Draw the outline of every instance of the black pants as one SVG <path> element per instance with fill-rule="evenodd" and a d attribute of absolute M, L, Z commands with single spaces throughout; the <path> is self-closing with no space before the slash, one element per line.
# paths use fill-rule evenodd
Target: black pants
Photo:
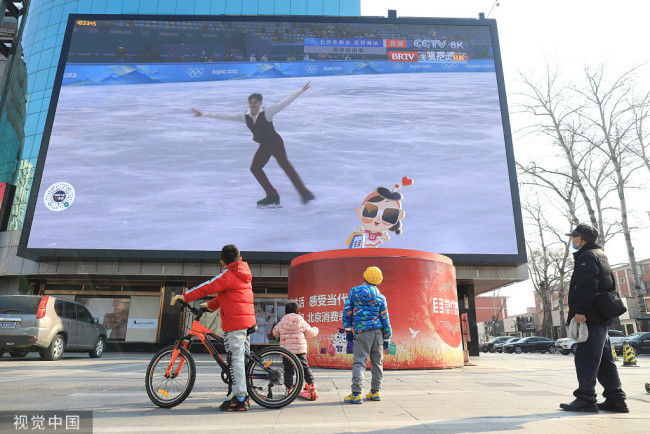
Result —
<path fill-rule="evenodd" d="M 302 365 L 304 373 L 305 382 L 308 384 L 314 384 L 314 379 L 305 354 L 302 354 L 295 354 L 300 361 Z M 292 365 L 287 359 L 283 359 L 284 369 L 284 383 L 287 388 L 290 388 L 294 386 L 293 384 L 294 370 Z M 302 385 L 297 385 L 297 386 L 302 388 Z"/>
<path fill-rule="evenodd" d="M 588 332 L 589 336 L 586 342 L 577 344 L 575 356 L 575 364 L 579 387 L 574 392 L 574 396 L 593 403 L 597 402 L 595 390 L 596 380 L 604 387 L 603 397 L 607 398 L 624 400 L 626 396 L 622 389 L 616 365 L 613 359 L 610 341 L 607 333 L 608 329 L 606 325 L 588 325 Z"/>
<path fill-rule="evenodd" d="M 283 140 L 279 137 L 261 143 L 253 158 L 250 168 L 251 171 L 267 195 L 276 195 L 277 191 L 270 182 L 263 169 L 268 162 L 272 155 L 289 178 L 301 196 L 303 196 L 309 192 L 303 183 L 300 177 L 288 159 L 284 145 Z"/>

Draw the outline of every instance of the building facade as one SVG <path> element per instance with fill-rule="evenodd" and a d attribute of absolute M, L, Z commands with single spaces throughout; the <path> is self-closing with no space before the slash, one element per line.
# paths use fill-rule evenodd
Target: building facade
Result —
<path fill-rule="evenodd" d="M 500 296 L 490 296 L 488 297 L 476 297 L 475 302 L 476 314 L 477 322 L 485 322 L 504 319 L 508 317 L 507 308 L 507 298 Z"/>
<path fill-rule="evenodd" d="M 5 176 L 16 188 L 7 232 L 0 233 L 0 293 L 31 293 L 46 294 L 74 299 L 87 305 L 94 314 L 110 319 L 107 328 L 115 330 L 111 341 L 163 343 L 174 338 L 179 330 L 179 311 L 168 306 L 173 294 L 210 278 L 223 271 L 217 262 L 114 260 L 67 260 L 33 261 L 16 255 L 32 180 L 38 157 L 68 16 L 75 13 L 87 14 L 242 15 L 309 15 L 360 16 L 360 0 L 32 0 L 24 16 L 26 21 L 22 42 L 24 65 L 24 126 L 15 128 L 16 135 L 9 153 L 0 155 L 0 165 L 13 161 Z M 267 331 L 283 313 L 287 297 L 289 263 L 260 262 L 251 263 L 256 310 L 261 331 L 253 337 L 253 343 L 268 343 Z M 477 336 L 475 295 L 527 278 L 526 264 L 518 266 L 461 265 L 456 267 L 460 313 L 469 313 L 472 335 Z M 146 332 L 128 333 L 129 327 L 147 327 Z M 473 354 L 478 354 L 478 341 L 474 340 L 469 347 Z M 8 121 L 3 116 L 0 128 L 4 129 Z M 205 320 L 213 323 L 219 320 L 213 316 Z"/>

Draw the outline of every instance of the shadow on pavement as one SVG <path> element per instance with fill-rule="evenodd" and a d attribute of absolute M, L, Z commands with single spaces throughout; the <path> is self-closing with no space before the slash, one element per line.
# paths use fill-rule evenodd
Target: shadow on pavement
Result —
<path fill-rule="evenodd" d="M 413 426 L 408 426 L 391 429 L 383 429 L 372 431 L 364 431 L 371 433 L 399 433 L 411 431 L 424 431 L 464 433 L 521 430 L 527 429 L 523 425 L 530 422 L 537 422 L 547 420 L 571 417 L 579 417 L 596 414 L 598 413 L 570 413 L 559 410 L 555 412 L 545 413 L 537 413 L 528 415 L 495 417 L 476 417 L 442 421 Z"/>

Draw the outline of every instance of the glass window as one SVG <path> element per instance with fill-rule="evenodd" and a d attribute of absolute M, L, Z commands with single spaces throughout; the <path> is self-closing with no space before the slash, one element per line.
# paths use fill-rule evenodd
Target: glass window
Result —
<path fill-rule="evenodd" d="M 307 14 L 312 15 L 322 15 L 323 13 L 323 0 L 307 0 Z"/>
<path fill-rule="evenodd" d="M 241 14 L 244 15 L 253 15 L 258 14 L 258 4 L 257 0 L 242 0 L 241 3 Z"/>
<path fill-rule="evenodd" d="M 47 112 L 46 111 L 42 111 L 40 115 L 38 124 L 37 125 L 37 131 L 43 131 L 47 116 Z M 48 100 L 44 100 L 44 102 L 46 101 Z"/>
<path fill-rule="evenodd" d="M 195 0 L 194 11 L 195 14 L 209 14 L 210 12 L 211 1 L 209 0 Z"/>
<path fill-rule="evenodd" d="M 77 311 L 77 320 L 87 323 L 92 323 L 92 316 L 86 307 L 75 304 Z"/>
<path fill-rule="evenodd" d="M 194 13 L 194 0 L 182 0 L 184 1 L 177 2 L 176 10 L 176 14 L 184 14 L 189 15 Z"/>
<path fill-rule="evenodd" d="M 36 56 L 34 57 L 39 59 L 38 60 L 38 69 L 43 69 L 48 68 L 52 65 L 50 65 L 52 58 L 53 53 L 53 49 L 49 49 L 43 51 Z M 36 59 L 34 59 L 34 62 L 36 62 Z"/>
<path fill-rule="evenodd" d="M 9 295 L 4 296 L 0 296 L 0 313 L 7 314 L 36 314 L 41 300 L 41 296 L 31 296 Z"/>
<path fill-rule="evenodd" d="M 52 88 L 53 86 L 56 75 L 56 67 L 49 68 L 48 79 L 46 83 L 48 89 Z"/>
<path fill-rule="evenodd" d="M 265 14 L 270 15 L 274 14 L 274 2 L 270 0 L 260 0 L 258 7 L 258 14 Z"/>
<path fill-rule="evenodd" d="M 173 2 L 166 0 L 162 0 L 158 2 L 157 13 L 162 14 L 173 14 L 175 11 L 176 6 Z"/>
<path fill-rule="evenodd" d="M 89 13 L 92 5 L 92 0 L 79 0 L 76 5 L 76 7 L 75 11 L 79 13 Z"/>
<path fill-rule="evenodd" d="M 340 8 L 340 15 L 345 16 L 359 16 L 361 12 L 360 11 L 360 2 L 357 0 L 339 0 Z"/>
<path fill-rule="evenodd" d="M 226 0 L 212 0 L 210 12 L 212 14 L 221 14 L 225 13 Z"/>
<path fill-rule="evenodd" d="M 46 68 L 45 70 L 41 70 L 35 74 L 33 79 L 34 81 L 34 90 L 41 90 L 45 89 L 47 80 L 47 77 L 49 72 Z"/>
<path fill-rule="evenodd" d="M 57 299 L 54 306 L 56 314 L 61 318 L 70 319 L 76 319 L 75 305 L 63 299 Z"/>
<path fill-rule="evenodd" d="M 132 0 L 108 0 L 106 9 L 106 13 L 120 13 L 122 9 L 123 5 L 123 3 L 127 3 L 129 2 L 133 3 L 137 3 L 136 1 Z"/>
<path fill-rule="evenodd" d="M 123 2 L 121 12 L 125 14 L 132 14 L 138 13 L 139 6 L 139 2 L 135 0 L 127 0 Z"/>
<path fill-rule="evenodd" d="M 49 16 L 48 25 L 58 24 L 59 20 L 61 19 L 62 13 L 62 8 L 58 5 L 51 7 Z"/>
<path fill-rule="evenodd" d="M 105 13 L 106 11 L 107 0 L 93 0 L 92 3 L 90 10 L 91 13 Z"/>
<path fill-rule="evenodd" d="M 275 14 L 290 14 L 291 12 L 291 0 L 276 0 L 275 3 Z"/>
<path fill-rule="evenodd" d="M 328 1 L 324 1 L 323 8 L 323 14 L 326 15 L 339 15 L 339 1 L 334 1 L 326 0 Z"/>
<path fill-rule="evenodd" d="M 254 300 L 255 311 L 257 323 L 258 331 L 252 334 L 251 335 L 251 344 L 267 344 L 271 341 L 275 341 L 272 335 L 272 328 L 283 318 L 285 311 L 285 306 L 288 300 L 284 298 L 260 298 Z"/>
<path fill-rule="evenodd" d="M 152 14 L 156 12 L 157 10 L 158 0 L 140 0 L 139 8 L 139 12 L 142 13 Z"/>
<path fill-rule="evenodd" d="M 242 0 L 228 0 L 226 1 L 225 12 L 226 14 L 237 15 L 241 15 L 242 5 Z"/>
<path fill-rule="evenodd" d="M 291 0 L 290 4 L 291 8 L 291 14 L 294 15 L 306 15 L 307 13 L 307 0 Z"/>

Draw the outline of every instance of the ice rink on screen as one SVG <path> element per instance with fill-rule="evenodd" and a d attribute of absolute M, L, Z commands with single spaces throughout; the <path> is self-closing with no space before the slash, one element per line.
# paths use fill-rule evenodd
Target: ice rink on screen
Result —
<path fill-rule="evenodd" d="M 407 73 L 384 75 L 364 75 L 113 86 L 68 86 L 61 89 L 28 246 L 35 248 L 219 250 L 224 243 L 236 242 L 242 250 L 302 252 L 344 248 L 344 241 L 360 223 L 354 211 L 376 186 L 393 187 L 404 175 L 414 180 L 413 186 L 403 188 L 405 216 L 402 236 L 392 235 L 384 247 L 416 249 L 444 253 L 514 254 L 517 250 L 503 133 L 495 73 Z M 247 109 L 247 96 L 253 92 L 263 93 L 265 105 L 276 102 L 311 80 L 311 88 L 273 119 L 277 131 L 283 137 L 289 159 L 317 199 L 305 206 L 273 158 L 264 169 L 281 196 L 282 209 L 258 209 L 255 202 L 265 195 L 248 168 L 257 146 L 245 124 L 193 117 L 190 108 L 213 112 L 242 113 Z M 42 197 L 49 185 L 59 181 L 70 182 L 77 192 L 74 204 L 62 212 L 47 210 Z"/>

